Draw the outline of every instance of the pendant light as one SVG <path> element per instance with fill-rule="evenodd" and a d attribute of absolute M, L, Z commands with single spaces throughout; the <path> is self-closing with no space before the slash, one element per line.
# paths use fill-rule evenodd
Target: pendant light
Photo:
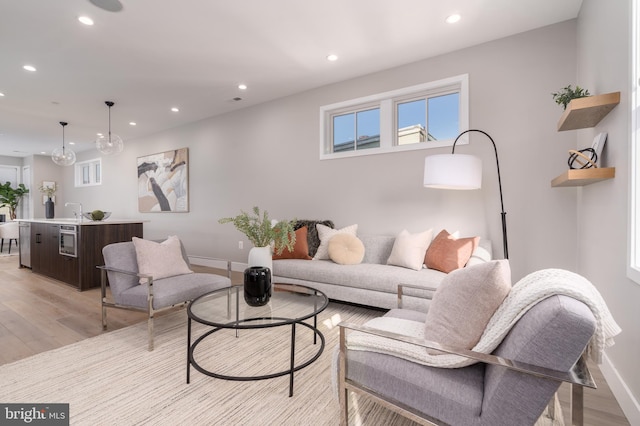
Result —
<path fill-rule="evenodd" d="M 64 127 L 69 123 L 60 121 L 62 122 L 59 122 L 62 127 L 62 148 L 57 148 L 53 150 L 51 157 L 54 163 L 60 166 L 69 166 L 74 164 L 76 160 L 76 156 L 75 152 L 70 149 L 65 149 L 64 138 Z"/>
<path fill-rule="evenodd" d="M 107 100 L 105 103 L 109 109 L 109 127 L 107 136 L 101 134 L 96 140 L 96 146 L 98 150 L 103 154 L 108 155 L 117 154 L 123 151 L 123 142 L 121 137 L 115 134 L 111 134 L 111 108 L 115 103 Z"/>

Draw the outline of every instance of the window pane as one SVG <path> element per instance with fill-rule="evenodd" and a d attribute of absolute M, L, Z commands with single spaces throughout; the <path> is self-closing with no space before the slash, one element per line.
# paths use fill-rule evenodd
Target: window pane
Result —
<path fill-rule="evenodd" d="M 101 183 L 101 170 L 100 163 L 96 163 L 94 167 L 95 173 L 95 182 L 97 183 Z"/>
<path fill-rule="evenodd" d="M 357 112 L 357 149 L 375 148 L 380 146 L 380 112 L 378 108 L 370 110 Z"/>
<path fill-rule="evenodd" d="M 454 139 L 459 133 L 459 93 L 452 94 L 435 97 L 428 99 L 428 140 L 439 140 Z"/>
<path fill-rule="evenodd" d="M 397 107 L 397 141 L 398 145 L 403 145 L 424 142 L 426 134 L 425 128 L 426 126 L 426 99 L 421 99 L 415 101 L 399 103 Z"/>
<path fill-rule="evenodd" d="M 85 184 L 89 184 L 90 182 L 90 178 L 89 174 L 90 170 L 88 165 L 84 165 L 83 167 L 82 165 L 82 183 Z"/>
<path fill-rule="evenodd" d="M 354 150 L 355 117 L 355 113 L 350 113 L 348 114 L 333 116 L 333 152 L 349 151 Z"/>

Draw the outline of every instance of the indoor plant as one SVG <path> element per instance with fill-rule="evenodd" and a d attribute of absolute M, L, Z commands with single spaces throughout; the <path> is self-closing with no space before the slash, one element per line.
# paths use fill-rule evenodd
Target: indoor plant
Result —
<path fill-rule="evenodd" d="M 10 182 L 6 182 L 5 184 L 0 184 L 0 208 L 5 206 L 9 208 L 10 218 L 12 220 L 16 219 L 16 210 L 19 203 L 22 197 L 30 191 L 26 188 L 24 184 L 20 183 L 16 188 L 12 188 Z"/>
<path fill-rule="evenodd" d="M 253 215 L 241 210 L 240 214 L 234 217 L 221 218 L 218 223 L 233 223 L 237 230 L 245 234 L 249 241 L 256 247 L 264 247 L 269 246 L 273 243 L 276 254 L 281 255 L 285 248 L 292 252 L 295 242 L 295 235 L 294 228 L 295 220 L 271 221 L 266 210 L 261 213 L 259 207 L 253 207 Z"/>
<path fill-rule="evenodd" d="M 556 93 L 552 93 L 553 98 L 557 104 L 562 105 L 565 110 L 567 106 L 572 99 L 580 98 L 590 96 L 589 91 L 580 87 L 576 85 L 576 89 L 572 89 L 571 85 L 568 85 Z"/>

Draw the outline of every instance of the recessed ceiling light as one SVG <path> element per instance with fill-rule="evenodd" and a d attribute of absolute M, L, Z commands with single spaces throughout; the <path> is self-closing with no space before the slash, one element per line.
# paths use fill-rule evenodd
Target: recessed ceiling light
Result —
<path fill-rule="evenodd" d="M 179 112 L 179 108 L 175 107 L 172 107 L 171 110 L 173 112 Z"/>
<path fill-rule="evenodd" d="M 327 56 L 327 60 L 330 61 L 337 61 L 338 57 L 338 56 L 334 54 L 331 54 Z"/>
<path fill-rule="evenodd" d="M 129 125 L 134 126 L 138 125 L 137 124 L 136 122 L 129 122 Z"/>
<path fill-rule="evenodd" d="M 75 145 L 75 142 L 68 142 L 70 146 L 71 145 Z"/>
<path fill-rule="evenodd" d="M 453 15 L 449 15 L 445 20 L 447 23 L 452 24 L 457 22 L 460 21 L 461 17 L 461 15 L 457 14 L 451 14 Z"/>
<path fill-rule="evenodd" d="M 4 97 L 6 95 L 4 93 L 0 92 L 0 97 Z"/>
<path fill-rule="evenodd" d="M 86 16 L 82 16 L 78 17 L 79 22 L 80 22 L 85 25 L 90 26 L 94 24 L 94 21 L 90 18 Z"/>
<path fill-rule="evenodd" d="M 97 136 L 103 136 L 103 134 L 101 133 L 97 133 Z"/>
<path fill-rule="evenodd" d="M 243 84 L 239 84 L 238 87 L 238 89 L 242 90 L 246 90 L 247 89 L 247 85 Z"/>
<path fill-rule="evenodd" d="M 44 151 L 39 152 L 42 154 L 46 154 L 46 152 Z"/>
<path fill-rule="evenodd" d="M 24 69 L 31 72 L 35 72 L 36 70 L 36 68 L 34 66 L 30 65 L 24 65 L 23 68 Z"/>

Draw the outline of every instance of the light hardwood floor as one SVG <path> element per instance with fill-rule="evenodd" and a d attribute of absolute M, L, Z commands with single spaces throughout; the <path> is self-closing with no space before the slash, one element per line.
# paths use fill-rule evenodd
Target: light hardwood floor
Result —
<path fill-rule="evenodd" d="M 60 282 L 32 273 L 30 269 L 18 267 L 18 256 L 2 256 L 0 262 L 0 365 L 22 359 L 32 355 L 76 342 L 102 333 L 100 303 L 100 292 L 98 288 L 80 292 Z M 630 425 L 596 365 L 590 363 L 590 368 L 598 386 L 597 390 L 585 389 L 585 425 L 592 426 L 612 425 Z M 145 320 L 146 314 L 111 308 L 108 312 L 108 332 Z M 562 385 L 559 394 L 563 412 L 568 413 L 569 385 Z M 241 282 L 241 274 L 234 273 L 232 279 L 235 284 Z M 196 271 L 213 271 L 208 268 L 193 266 Z"/>

